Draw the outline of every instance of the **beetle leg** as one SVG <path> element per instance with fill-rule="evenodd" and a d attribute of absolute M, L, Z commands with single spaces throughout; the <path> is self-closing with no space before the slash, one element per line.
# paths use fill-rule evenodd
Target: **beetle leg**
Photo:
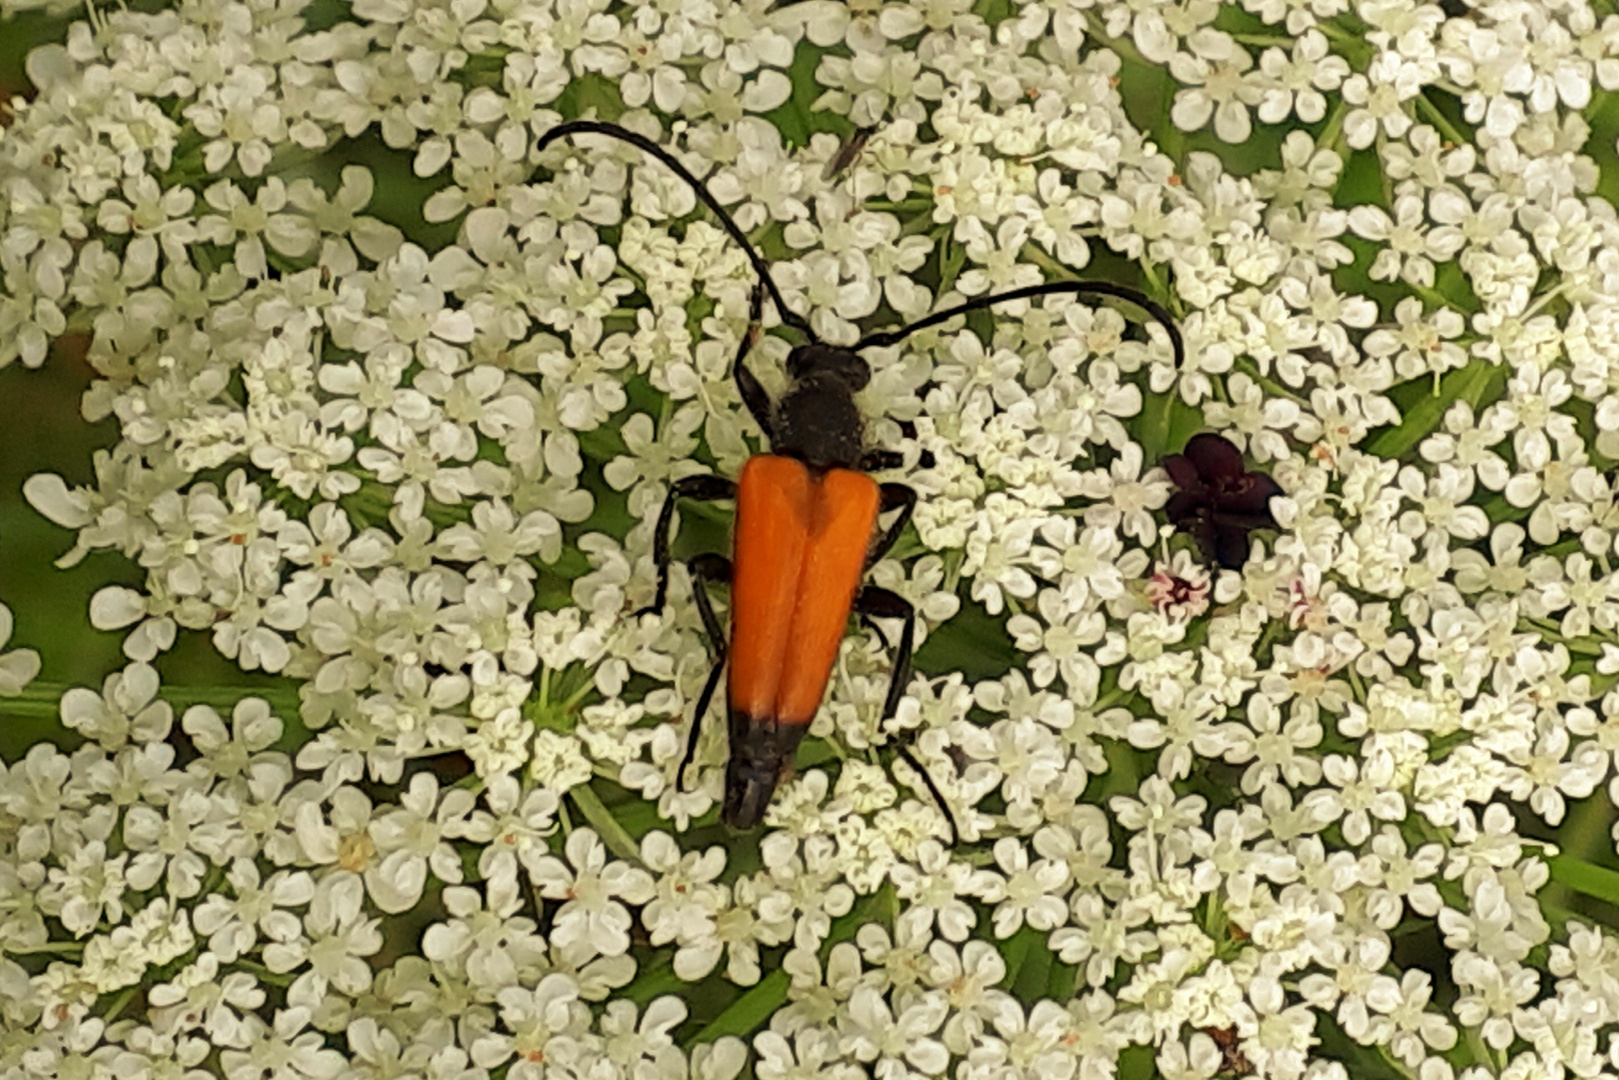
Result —
<path fill-rule="evenodd" d="M 889 482 L 880 485 L 880 498 L 879 513 L 898 508 L 899 515 L 873 544 L 867 556 L 866 566 L 868 570 L 892 549 L 911 517 L 919 498 L 915 490 L 903 484 Z"/>
<path fill-rule="evenodd" d="M 862 588 L 854 601 L 854 610 L 863 615 L 903 619 L 904 625 L 895 654 L 889 689 L 880 720 L 887 720 L 894 715 L 899 701 L 909 680 L 915 628 L 915 609 L 907 600 L 895 593 L 879 587 L 869 585 Z"/>
<path fill-rule="evenodd" d="M 654 602 L 634 612 L 637 617 L 650 613 L 660 613 L 666 604 L 670 561 L 670 535 L 676 501 L 682 497 L 702 501 L 715 501 L 735 498 L 737 485 L 727 478 L 711 475 L 699 475 L 679 479 L 672 484 L 661 509 L 655 529 L 653 554 L 658 576 Z"/>
<path fill-rule="evenodd" d="M 903 464 L 903 456 L 898 451 L 878 449 L 868 451 L 862 456 L 859 462 L 859 470 L 865 472 L 873 472 L 901 468 Z"/>
<path fill-rule="evenodd" d="M 893 647 L 886 634 L 876 622 L 868 615 L 861 612 L 859 617 L 861 624 L 875 634 L 882 643 L 885 649 L 889 649 Z"/>
<path fill-rule="evenodd" d="M 717 582 L 728 583 L 733 573 L 730 560 L 718 555 L 706 554 L 695 557 L 686 563 L 692 579 L 694 599 L 707 635 L 714 662 L 699 698 L 682 760 L 676 778 L 677 790 L 684 790 L 684 780 L 687 768 L 694 760 L 703 720 L 716 689 L 727 659 L 727 649 L 724 630 L 714 612 L 707 590 L 708 583 Z"/>
<path fill-rule="evenodd" d="M 904 619 L 904 625 L 896 651 L 889 688 L 880 722 L 893 716 L 910 676 L 915 627 L 915 609 L 911 603 L 890 590 L 868 585 L 861 589 L 854 602 L 854 610 L 862 615 Z M 902 742 L 896 742 L 896 749 L 900 757 L 921 776 L 927 789 L 944 815 L 950 835 L 950 843 L 954 845 L 958 832 L 948 803 L 927 771 Z M 914 505 L 915 493 L 903 487 L 899 488 L 909 493 Z"/>
<path fill-rule="evenodd" d="M 756 343 L 761 333 L 760 323 L 762 314 L 763 283 L 754 286 L 750 302 L 750 324 L 739 345 L 733 366 L 734 374 L 742 400 L 760 427 L 767 441 L 774 441 L 772 418 L 773 409 L 767 394 L 757 378 L 745 364 L 745 358 Z"/>
<path fill-rule="evenodd" d="M 952 812 L 946 800 L 928 772 L 915 757 L 905 743 L 895 743 L 898 756 L 920 776 L 929 793 L 943 813 L 947 827 L 949 845 L 953 847 L 957 842 L 959 835 Z"/>
<path fill-rule="evenodd" d="M 861 458 L 858 465 L 859 470 L 868 473 L 902 468 L 904 464 L 903 455 L 896 450 L 868 450 Z M 924 448 L 918 454 L 917 467 L 930 470 L 936 466 L 937 460 L 931 450 Z"/>

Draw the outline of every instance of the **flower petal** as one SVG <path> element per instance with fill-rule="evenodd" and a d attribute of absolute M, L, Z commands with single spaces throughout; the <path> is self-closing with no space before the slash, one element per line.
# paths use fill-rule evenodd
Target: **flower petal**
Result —
<path fill-rule="evenodd" d="M 1198 516 L 1200 510 L 1205 511 L 1210 507 L 1210 500 L 1205 491 L 1181 491 L 1171 495 L 1165 506 L 1166 514 L 1170 522 L 1178 526 L 1183 526 L 1192 519 Z"/>
<path fill-rule="evenodd" d="M 1197 466 L 1184 455 L 1176 454 L 1164 457 L 1162 464 L 1175 484 L 1184 491 L 1200 491 L 1204 486 L 1199 477 Z"/>
<path fill-rule="evenodd" d="M 1241 569 L 1248 559 L 1249 549 L 1249 539 L 1247 529 L 1227 527 L 1212 528 L 1215 560 L 1224 568 L 1236 570 Z"/>
<path fill-rule="evenodd" d="M 1239 482 L 1218 493 L 1215 498 L 1217 514 L 1224 515 L 1230 514 L 1262 518 L 1264 527 L 1276 527 L 1269 508 L 1270 499 L 1283 493 L 1280 485 L 1271 477 L 1258 473 L 1250 473 L 1242 476 Z"/>
<path fill-rule="evenodd" d="M 1211 433 L 1202 433 L 1191 437 L 1182 453 L 1196 466 L 1199 475 L 1206 484 L 1221 481 L 1231 482 L 1243 475 L 1244 469 L 1241 452 L 1230 442 L 1221 436 Z"/>

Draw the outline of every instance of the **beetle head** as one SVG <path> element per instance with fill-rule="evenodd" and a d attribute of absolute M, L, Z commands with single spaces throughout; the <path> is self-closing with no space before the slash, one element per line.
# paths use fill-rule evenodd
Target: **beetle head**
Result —
<path fill-rule="evenodd" d="M 870 382 L 870 366 L 857 353 L 847 348 L 823 343 L 814 343 L 794 347 L 790 352 L 786 364 L 789 375 L 796 380 L 818 377 L 831 377 L 846 386 L 850 392 L 858 392 Z"/>

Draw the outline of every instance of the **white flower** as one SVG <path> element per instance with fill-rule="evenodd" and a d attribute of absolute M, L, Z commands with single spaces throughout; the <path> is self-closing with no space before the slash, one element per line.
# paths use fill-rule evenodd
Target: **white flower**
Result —
<path fill-rule="evenodd" d="M 300 972 L 288 988 L 288 1001 L 295 1007 L 313 1008 L 323 1000 L 329 987 L 350 995 L 358 995 L 371 987 L 372 973 L 366 959 L 383 948 L 383 938 L 376 919 L 367 919 L 361 910 L 365 889 L 358 875 L 337 870 L 318 883 L 302 927 L 286 939 L 273 941 L 264 946 L 264 965 L 277 974 Z"/>
<path fill-rule="evenodd" d="M 1176 126 L 1186 131 L 1201 129 L 1213 115 L 1215 134 L 1225 142 L 1240 143 L 1247 140 L 1252 129 L 1248 108 L 1259 103 L 1264 93 L 1264 84 L 1246 75 L 1253 63 L 1251 55 L 1226 33 L 1204 27 L 1191 36 L 1187 43 L 1192 53 L 1178 52 L 1170 58 L 1169 69 L 1177 80 L 1195 87 L 1177 92 L 1171 115 Z"/>
<path fill-rule="evenodd" d="M 50 869 L 48 881 L 41 893 L 40 903 L 43 910 L 58 917 L 70 932 L 81 937 L 93 930 L 103 919 L 114 924 L 123 918 L 123 897 L 127 888 L 126 877 L 127 854 L 121 853 L 109 857 L 104 842 L 93 840 L 81 846 L 61 867 Z"/>
<path fill-rule="evenodd" d="M 1376 1026 L 1385 1029 L 1379 1033 L 1379 1041 L 1386 1041 L 1392 1052 L 1410 1067 L 1416 1067 L 1427 1055 L 1427 1049 L 1444 1051 L 1456 1044 L 1458 1032 L 1442 1016 L 1425 1011 L 1431 995 L 1431 977 L 1424 971 L 1407 970 L 1396 987 L 1391 980 L 1380 987 L 1380 991 L 1368 996 L 1369 1003 L 1381 1014 Z"/>
<path fill-rule="evenodd" d="M 429 868 L 440 881 L 455 885 L 462 880 L 460 857 L 445 837 L 459 830 L 459 820 L 471 811 L 474 797 L 462 788 L 449 788 L 440 803 L 437 782 L 431 773 L 421 772 L 412 777 L 409 788 L 400 796 L 400 807 L 371 821 L 369 832 L 381 859 L 365 873 L 368 894 L 383 912 L 396 913 L 411 909 L 420 900 Z"/>
<path fill-rule="evenodd" d="M 11 696 L 21 693 L 22 689 L 38 675 L 41 663 L 38 653 L 31 649 L 14 649 L 0 654 L 0 696 Z M 4 604 L 0 604 L 0 649 L 10 640 L 13 628 L 13 614 Z"/>
<path fill-rule="evenodd" d="M 758 1056 L 755 1068 L 761 1080 L 856 1080 L 861 1071 L 854 1063 L 842 1060 L 836 1037 L 824 1029 L 811 1027 L 798 1031 L 791 1041 L 772 1031 L 763 1032 L 754 1038 L 754 1051 Z"/>
<path fill-rule="evenodd" d="M 272 759 L 262 753 L 281 737 L 283 726 L 281 719 L 271 714 L 270 706 L 264 699 L 251 697 L 240 700 L 233 710 L 231 729 L 227 730 L 217 712 L 208 705 L 191 706 L 182 717 L 181 726 L 200 754 L 197 767 L 221 779 L 227 780 L 244 776 L 255 767 Z"/>
<path fill-rule="evenodd" d="M 1391 139 L 1399 139 L 1413 124 L 1403 106 L 1403 102 L 1418 95 L 1426 74 L 1420 65 L 1407 62 L 1396 53 L 1384 51 L 1376 55 L 1365 75 L 1352 74 L 1343 82 L 1342 91 L 1344 101 L 1354 106 L 1345 119 L 1343 129 L 1347 144 L 1354 149 L 1362 149 L 1372 144 L 1380 128 Z"/>
<path fill-rule="evenodd" d="M 443 891 L 444 903 L 450 917 L 427 928 L 422 937 L 422 953 L 427 959 L 465 974 L 466 978 L 483 992 L 492 994 L 519 982 L 519 971 L 532 970 L 541 964 L 547 949 L 532 919 L 515 914 L 523 903 L 516 877 L 500 876 L 489 881 L 485 897 L 467 886 L 449 886 Z"/>
<path fill-rule="evenodd" d="M 547 975 L 531 988 L 516 986 L 508 987 L 499 992 L 500 1019 L 505 1031 L 491 1031 L 476 1038 L 471 1047 L 471 1061 L 480 1068 L 494 1068 L 516 1058 L 507 1074 L 515 1080 L 541 1080 L 545 1075 L 545 1064 L 550 1056 L 566 1060 L 590 1026 L 590 1009 L 579 997 L 579 987 L 571 977 L 556 973 Z"/>
<path fill-rule="evenodd" d="M 1569 800 L 1619 799 L 1619 644 L 1619 505 L 1619 224 L 1604 198 L 1599 87 L 1619 89 L 1619 20 L 1577 5 L 1242 0 L 1239 5 L 910 2 L 360 0 L 314 22 L 287 5 L 70 8 L 65 0 L 0 0 L 0 16 L 42 10 L 66 28 L 27 57 L 32 98 L 0 103 L 0 363 L 83 367 L 82 416 L 105 433 L 82 487 L 45 471 L 23 486 L 74 564 L 93 551 L 125 569 L 89 601 L 91 627 L 116 633 L 126 659 L 58 697 L 77 750 L 21 745 L 0 768 L 0 1073 L 274 1080 L 736 1080 L 746 1043 L 676 1044 L 714 1018 L 664 981 L 759 985 L 716 1023 L 753 1019 L 754 1072 L 768 1080 L 1103 1080 L 1153 1058 L 1164 1076 L 1350 1080 L 1321 1022 L 1418 1080 L 1597 1076 L 1610 1061 L 1618 955 L 1607 931 L 1547 915 L 1548 851 L 1520 833 L 1522 811 L 1570 830 Z M 886 733 L 874 730 L 890 660 L 864 633 L 844 649 L 822 717 L 758 839 L 710 840 L 718 757 L 692 792 L 672 786 L 691 700 L 712 666 L 692 604 L 642 621 L 658 507 L 678 477 L 799 449 L 777 410 L 797 376 L 798 317 L 837 343 L 1009 286 L 1084 277 L 1140 286 L 1183 331 L 1185 364 L 1135 305 L 1054 294 L 866 351 L 860 448 L 900 452 L 916 513 L 867 580 L 916 606 L 918 671 Z M 1164 530 L 1166 449 L 1212 427 L 1287 490 L 1240 572 L 1208 567 Z M 758 268 L 690 185 L 639 147 L 591 135 L 536 155 L 536 139 L 574 118 L 610 119 L 680 156 L 757 244 L 775 282 L 756 341 L 746 327 Z M 48 691 L 0 606 L 0 695 L 24 719 Z M 668 554 L 726 553 L 732 510 L 686 501 Z M 893 773 L 884 735 L 909 738 L 965 838 L 946 849 L 919 778 Z M 393 149 L 417 179 L 329 161 L 336 142 Z M 217 696 L 233 679 L 197 666 L 196 644 L 282 685 Z M 1456 991 L 1446 996 L 1392 944 L 1427 934 Z M 846 138 L 866 140 L 836 176 L 825 167 Z"/>
<path fill-rule="evenodd" d="M 623 903 L 642 905 L 654 897 L 654 881 L 646 872 L 621 861 L 608 862 L 606 849 L 591 829 L 577 829 L 565 843 L 567 864 L 553 856 L 531 857 L 523 862 L 540 894 L 549 899 L 565 901 L 557 911 L 550 940 L 567 955 L 584 958 L 592 955 L 617 956 L 629 949 L 629 928 L 633 920 Z"/>
<path fill-rule="evenodd" d="M 1248 991 L 1255 1011 L 1257 1023 L 1255 1033 L 1241 1041 L 1242 1052 L 1257 1070 L 1280 1077 L 1297 1077 L 1303 1073 L 1308 1049 L 1318 1041 L 1314 1033 L 1314 1022 L 1308 1007 L 1303 1004 L 1287 1005 L 1282 985 L 1272 977 L 1258 976 Z"/>
<path fill-rule="evenodd" d="M 1428 229 L 1422 198 L 1409 193 L 1395 199 L 1393 220 L 1380 208 L 1368 205 L 1356 206 L 1349 214 L 1349 225 L 1359 236 L 1383 244 L 1368 274 L 1375 280 L 1402 279 L 1412 284 L 1432 288 L 1434 281 L 1434 263 L 1449 261 L 1462 247 L 1465 240 L 1459 230 L 1446 226 Z"/>
<path fill-rule="evenodd" d="M 1063 894 L 1068 884 L 1068 871 L 1064 864 L 1045 857 L 1031 864 L 1024 844 L 1016 838 L 1006 837 L 996 842 L 994 849 L 995 859 L 1002 872 L 987 879 L 983 897 L 986 903 L 995 904 L 994 921 L 996 937 L 1005 938 L 1016 932 L 1026 922 L 1037 930 L 1049 930 L 1061 924 L 1066 914 L 1066 905 Z"/>
<path fill-rule="evenodd" d="M 197 931 L 208 936 L 208 948 L 222 961 L 228 963 L 252 950 L 261 935 L 272 941 L 289 941 L 300 933 L 299 917 L 285 908 L 305 906 L 313 899 L 315 887 L 312 877 L 305 871 L 278 871 L 266 881 L 262 880 L 257 866 L 250 859 L 238 858 L 231 865 L 228 876 L 234 895 L 230 898 L 212 893 L 195 909 L 194 920 Z"/>
<path fill-rule="evenodd" d="M 1244 772 L 1241 782 L 1242 791 L 1254 795 L 1280 777 L 1291 786 L 1298 787 L 1315 784 L 1321 777 L 1321 764 L 1313 758 L 1298 753 L 1318 745 L 1322 737 L 1322 727 L 1313 719 L 1301 714 L 1284 721 L 1281 711 L 1267 696 L 1255 695 L 1249 699 L 1247 715 L 1250 731 L 1234 728 L 1235 741 L 1225 756 L 1234 763 L 1253 762 Z"/>
<path fill-rule="evenodd" d="M 1342 57 L 1330 55 L 1328 39 L 1317 30 L 1311 28 L 1294 41 L 1291 59 L 1278 48 L 1267 49 L 1260 57 L 1260 72 L 1275 83 L 1266 89 L 1256 111 L 1260 120 L 1269 125 L 1283 122 L 1295 111 L 1300 120 L 1313 123 L 1326 116 L 1326 101 L 1321 92 L 1337 90 L 1349 72 L 1349 65 Z"/>
<path fill-rule="evenodd" d="M 839 1021 L 842 1050 L 859 1061 L 871 1064 L 880 1080 L 904 1074 L 902 1062 L 925 1075 L 938 1075 L 944 1071 L 950 1055 L 935 1036 L 948 1012 L 944 995 L 936 990 L 920 994 L 897 1013 L 876 989 L 862 985 L 856 989 Z"/>
<path fill-rule="evenodd" d="M 936 920 L 939 935 L 957 943 L 966 940 L 978 919 L 964 898 L 981 894 L 989 883 L 981 872 L 953 859 L 938 841 L 928 840 L 919 845 L 915 863 L 898 863 L 890 872 L 897 894 L 909 904 L 907 911 L 925 913 Z"/>
<path fill-rule="evenodd" d="M 717 918 L 725 902 L 724 890 L 713 883 L 726 864 L 726 849 L 716 846 L 703 853 L 682 853 L 668 834 L 655 831 L 642 840 L 642 857 L 649 870 L 659 875 L 656 886 L 656 896 L 648 902 L 642 914 L 651 942 L 658 946 L 673 941 L 679 946 L 673 962 L 674 970 L 686 978 L 694 950 L 717 938 Z"/>
<path fill-rule="evenodd" d="M 303 1080 L 333 1080 L 347 1067 L 342 1053 L 326 1046 L 322 1033 L 304 1029 L 309 1026 L 311 1010 L 305 1006 L 294 1006 L 276 1011 L 273 1025 L 268 1025 L 256 1014 L 245 1015 L 240 1031 L 230 1045 L 220 1052 L 221 1063 L 228 1080 L 252 1080 L 263 1075 L 263 1063 L 268 1060 L 286 1061 L 286 1072 Z"/>
<path fill-rule="evenodd" d="M 466 562 L 480 560 L 502 567 L 518 558 L 537 554 L 543 561 L 554 562 L 561 552 L 560 525 L 552 515 L 538 509 L 518 519 L 502 500 L 476 502 L 472 508 L 473 524 L 453 526 L 440 534 L 438 540 L 441 552 L 449 559 Z"/>
<path fill-rule="evenodd" d="M 1399 821 L 1405 817 L 1406 804 L 1402 793 L 1391 786 L 1396 772 L 1393 756 L 1385 752 L 1368 757 L 1360 763 L 1340 755 L 1328 755 L 1323 762 L 1323 773 L 1327 781 L 1343 791 L 1337 798 L 1345 814 L 1342 826 L 1346 840 L 1352 844 L 1363 844 L 1371 834 L 1370 816 L 1387 821 Z"/>
<path fill-rule="evenodd" d="M 62 722 L 113 751 L 132 741 L 142 743 L 160 741 L 168 734 L 173 720 L 173 710 L 168 702 L 158 699 L 159 677 L 155 668 L 138 662 L 126 667 L 123 672 L 108 676 L 101 695 L 82 688 L 71 688 L 61 696 Z"/>

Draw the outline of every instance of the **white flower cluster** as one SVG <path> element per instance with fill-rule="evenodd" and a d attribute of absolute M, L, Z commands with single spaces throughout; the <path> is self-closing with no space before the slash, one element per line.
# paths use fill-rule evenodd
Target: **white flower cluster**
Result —
<path fill-rule="evenodd" d="M 1549 837 L 1581 799 L 1569 867 L 1607 860 L 1619 720 L 1619 228 L 1588 118 L 1619 83 L 1619 20 L 1580 0 L 1185 0 L 679 0 L 187 0 L 155 13 L 94 8 L 27 61 L 36 91 L 0 134 L 0 363 L 42 364 L 63 335 L 90 335 L 86 418 L 118 425 L 89 488 L 35 475 L 27 497 L 78 539 L 65 561 L 109 549 L 145 569 L 144 584 L 99 592 L 91 622 L 123 633 L 127 667 L 59 702 L 79 749 L 42 744 L 0 773 L 0 1079 L 732 1080 L 748 1063 L 760 1080 L 1099 1080 L 1106 1077 L 1461 1080 L 1619 1077 L 1619 934 L 1551 873 Z M 893 722 L 879 722 L 892 658 L 878 634 L 851 634 L 803 755 L 758 838 L 719 843 L 723 725 L 710 716 L 688 791 L 675 778 L 709 654 L 681 575 L 662 617 L 631 617 L 653 595 L 652 526 L 670 481 L 710 469 L 731 476 L 760 443 L 728 370 L 747 323 L 753 269 L 684 183 L 632 147 L 588 137 L 536 151 L 546 130 L 577 117 L 611 119 L 674 150 L 765 250 L 787 303 L 828 341 L 1046 279 L 1123 273 L 1178 315 L 1187 363 L 1120 311 L 1055 297 L 871 351 L 870 443 L 903 452 L 921 500 L 909 535 L 872 578 L 915 604 L 929 645 Z M 1240 569 L 1204 566 L 1165 522 L 1174 485 L 1160 463 L 1204 427 L 1220 433 L 1283 488 Z M 296 684 L 297 706 L 177 704 L 156 668 L 181 631 L 208 632 L 221 655 Z M 791 337 L 770 307 L 751 365 L 774 392 Z M 26 649 L 0 654 L 0 694 L 22 692 L 40 660 Z M 74 12 L 73 0 L 0 0 L 0 14 Z M 689 508 L 688 528 L 723 544 L 723 520 Z M 948 805 L 895 758 L 907 742 Z"/>

